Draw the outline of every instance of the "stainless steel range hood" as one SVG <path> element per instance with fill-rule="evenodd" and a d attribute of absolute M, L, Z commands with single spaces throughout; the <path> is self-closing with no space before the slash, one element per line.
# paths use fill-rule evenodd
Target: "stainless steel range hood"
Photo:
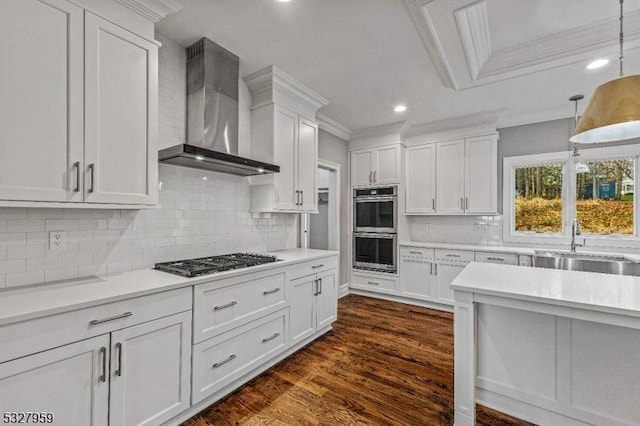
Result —
<path fill-rule="evenodd" d="M 279 172 L 279 166 L 248 159 L 238 156 L 238 95 L 239 57 L 210 40 L 203 38 L 187 48 L 187 143 L 159 150 L 159 162 L 246 176 Z"/>

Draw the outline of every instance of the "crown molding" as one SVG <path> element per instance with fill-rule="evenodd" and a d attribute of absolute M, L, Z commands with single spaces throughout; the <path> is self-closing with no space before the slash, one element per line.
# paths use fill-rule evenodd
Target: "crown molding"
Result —
<path fill-rule="evenodd" d="M 402 139 L 410 126 L 409 122 L 404 121 L 387 124 L 354 130 L 352 133 L 351 139 L 370 137 L 379 137 L 384 136 L 397 135 Z"/>
<path fill-rule="evenodd" d="M 505 128 L 556 120 L 570 118 L 574 117 L 573 111 L 568 111 L 571 109 L 565 104 L 562 105 L 541 110 L 505 112 L 498 123 L 498 128 Z"/>
<path fill-rule="evenodd" d="M 183 5 L 176 0 L 114 0 L 117 2 L 149 20 L 156 23 L 166 16 L 182 9 Z"/>
<path fill-rule="evenodd" d="M 419 135 L 438 133 L 442 133 L 454 131 L 461 129 L 461 123 L 464 123 L 464 129 L 485 127 L 491 131 L 495 131 L 501 116 L 506 111 L 504 109 L 472 114 L 435 121 L 431 122 L 412 125 L 406 134 L 407 138 Z"/>
<path fill-rule="evenodd" d="M 249 75 L 243 78 L 253 98 L 253 109 L 272 102 L 279 103 L 283 103 L 279 98 L 284 97 L 302 106 L 315 114 L 319 109 L 329 104 L 329 100 L 323 97 L 291 76 L 275 66 L 272 65 Z"/>
<path fill-rule="evenodd" d="M 462 43 L 466 59 L 472 80 L 476 80 L 481 69 L 490 57 L 492 53 L 491 40 L 486 2 L 483 0 L 457 10 L 454 13 L 459 35 Z"/>
<path fill-rule="evenodd" d="M 352 131 L 342 124 L 331 118 L 321 113 L 316 113 L 316 121 L 318 122 L 319 128 L 328 132 L 348 142 L 351 138 Z"/>
<path fill-rule="evenodd" d="M 436 0 L 401 0 L 422 43 L 438 74 L 443 85 L 456 91 L 460 89 L 459 85 L 456 80 L 443 48 L 430 17 L 423 7 Z"/>

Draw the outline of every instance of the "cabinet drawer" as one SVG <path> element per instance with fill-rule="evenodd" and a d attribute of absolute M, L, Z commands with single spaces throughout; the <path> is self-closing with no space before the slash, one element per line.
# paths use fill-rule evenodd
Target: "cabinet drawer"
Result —
<path fill-rule="evenodd" d="M 400 246 L 400 256 L 402 260 L 415 261 L 433 261 L 435 257 L 435 250 L 432 248 L 426 248 L 406 247 Z"/>
<path fill-rule="evenodd" d="M 240 276 L 205 284 L 194 286 L 194 343 L 200 342 L 265 315 L 274 312 L 287 306 L 286 289 L 286 274 L 283 268 Z"/>
<path fill-rule="evenodd" d="M 291 281 L 306 276 L 326 271 L 337 268 L 337 255 L 332 255 L 327 257 L 311 261 L 293 265 L 288 270 L 288 280 Z"/>
<path fill-rule="evenodd" d="M 195 345 L 193 351 L 192 388 L 192 403 L 196 403 L 215 393 L 287 349 L 289 340 L 288 334 L 289 308 L 284 309 Z"/>
<path fill-rule="evenodd" d="M 521 266 L 525 266 L 529 267 L 533 266 L 533 263 L 532 256 L 528 255 L 518 255 L 518 265 Z"/>
<path fill-rule="evenodd" d="M 0 327 L 0 362 L 6 361 L 73 342 L 108 333 L 112 331 L 182 312 L 191 310 L 192 304 L 192 297 L 191 288 L 187 287 L 155 294 L 49 316 L 8 325 Z"/>
<path fill-rule="evenodd" d="M 501 264 L 516 265 L 518 264 L 518 255 L 511 253 L 502 253 L 480 252 L 475 252 L 475 259 L 477 262 Z"/>
<path fill-rule="evenodd" d="M 350 287 L 370 291 L 374 291 L 384 293 L 396 293 L 398 281 L 397 278 L 389 278 L 371 275 L 368 275 L 356 273 L 352 273 L 351 278 Z"/>
<path fill-rule="evenodd" d="M 435 253 L 436 259 L 440 261 L 457 262 L 470 262 L 474 261 L 474 251 L 458 250 L 435 249 Z"/>

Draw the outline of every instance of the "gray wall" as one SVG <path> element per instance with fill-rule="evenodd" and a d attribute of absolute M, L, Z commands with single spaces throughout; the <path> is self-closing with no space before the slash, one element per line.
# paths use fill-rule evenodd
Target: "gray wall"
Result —
<path fill-rule="evenodd" d="M 320 129 L 319 134 L 319 158 L 328 161 L 335 163 L 340 164 L 341 168 L 340 183 L 340 278 L 340 284 L 348 282 L 348 252 L 349 242 L 348 238 L 349 224 L 349 207 L 350 199 L 349 195 L 348 168 L 348 145 L 346 141 L 330 133 Z"/>

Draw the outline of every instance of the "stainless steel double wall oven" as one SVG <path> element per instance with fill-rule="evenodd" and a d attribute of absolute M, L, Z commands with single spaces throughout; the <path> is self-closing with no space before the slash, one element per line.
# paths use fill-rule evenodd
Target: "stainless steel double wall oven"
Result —
<path fill-rule="evenodd" d="M 353 250 L 353 268 L 395 273 L 397 270 L 397 222 L 398 218 L 397 203 L 397 186 L 385 187 L 354 189 L 353 200 L 353 222 L 354 227 Z"/>

